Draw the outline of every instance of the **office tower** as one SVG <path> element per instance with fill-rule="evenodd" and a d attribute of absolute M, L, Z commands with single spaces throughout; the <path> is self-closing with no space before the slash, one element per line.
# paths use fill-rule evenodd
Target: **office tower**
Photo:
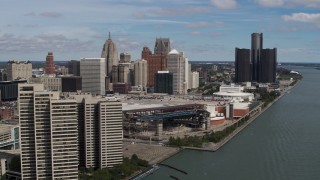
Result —
<path fill-rule="evenodd" d="M 17 61 L 8 61 L 6 68 L 7 70 L 7 80 L 10 81 L 21 79 L 23 79 L 28 80 L 31 76 L 32 78 L 32 65 L 30 61 L 21 62 Z"/>
<path fill-rule="evenodd" d="M 195 71 L 193 72 L 192 73 L 191 88 L 194 88 L 192 89 L 197 88 L 199 87 L 199 72 Z"/>
<path fill-rule="evenodd" d="M 46 56 L 45 71 L 46 74 L 51 75 L 55 74 L 54 59 L 53 53 L 52 52 L 48 52 L 48 55 Z"/>
<path fill-rule="evenodd" d="M 247 82 L 251 81 L 251 77 L 250 60 L 250 49 L 243 49 L 235 48 L 235 82 Z"/>
<path fill-rule="evenodd" d="M 80 61 L 74 60 L 72 60 L 68 62 L 68 70 L 69 74 L 73 74 L 75 76 L 80 76 Z"/>
<path fill-rule="evenodd" d="M 31 77 L 28 82 L 32 84 L 37 84 L 39 83 L 44 84 L 44 90 L 51 91 L 57 91 L 61 92 L 61 78 L 59 77 L 55 77 L 44 75 L 46 76 L 35 77 Z"/>
<path fill-rule="evenodd" d="M 276 74 L 277 56 L 277 49 L 275 48 L 273 49 L 263 49 L 261 52 L 261 72 L 260 70 L 261 77 L 260 82 L 267 83 L 267 82 L 272 83 L 274 83 L 276 80 Z"/>
<path fill-rule="evenodd" d="M 263 48 L 263 34 L 261 33 L 252 33 L 251 38 L 251 55 L 252 73 L 252 80 L 255 81 L 259 82 L 259 73 L 261 57 L 261 51 Z"/>
<path fill-rule="evenodd" d="M 147 85 L 148 87 L 152 87 L 154 84 L 154 74 L 158 72 L 159 71 L 163 71 L 167 70 L 167 54 L 164 53 L 160 54 L 152 54 L 148 47 L 144 47 L 142 51 L 141 59 L 143 59 L 147 61 L 148 65 L 147 79 L 148 79 Z"/>
<path fill-rule="evenodd" d="M 122 128 L 122 106 L 121 102 L 116 102 L 108 101 L 104 98 L 85 98 L 84 101 L 84 129 L 85 147 L 85 165 L 88 169 L 89 167 L 98 168 L 111 167 L 122 162 L 122 155 L 123 157 L 122 148 L 123 133 Z"/>
<path fill-rule="evenodd" d="M 105 62 L 105 58 L 82 58 L 80 62 L 80 72 L 82 79 L 82 91 L 85 92 L 90 92 L 93 94 L 105 95 L 105 87 L 106 83 L 105 80 L 106 74 L 105 76 L 106 69 Z"/>
<path fill-rule="evenodd" d="M 168 38 L 156 38 L 156 40 L 154 50 L 154 54 L 157 55 L 163 54 L 167 55 L 171 49 L 170 44 L 170 39 Z"/>
<path fill-rule="evenodd" d="M 105 58 L 105 68 L 106 72 L 105 73 L 107 77 L 111 80 L 112 72 L 112 68 L 113 66 L 117 66 L 119 62 L 118 61 L 118 51 L 115 44 L 112 40 L 109 31 L 109 37 L 106 41 L 103 47 L 102 54 L 101 53 L 101 58 Z M 108 89 L 112 89 L 111 87 L 110 88 L 108 83 L 107 87 Z M 112 83 L 112 81 L 109 82 Z M 111 86 L 113 85 L 109 85 Z"/>
<path fill-rule="evenodd" d="M 76 100 L 59 100 L 59 93 L 43 91 L 44 89 L 42 84 L 18 84 L 18 106 L 20 130 L 21 154 L 21 173 L 22 179 L 78 179 L 78 149 L 77 145 L 78 141 L 77 134 L 78 130 L 77 127 Z"/>
<path fill-rule="evenodd" d="M 120 63 L 130 63 L 131 61 L 131 55 L 127 52 L 122 52 L 124 53 L 120 53 Z"/>
<path fill-rule="evenodd" d="M 188 73 L 188 68 L 187 70 L 188 65 L 188 61 L 183 52 L 180 53 L 176 50 L 174 49 L 170 51 L 168 55 L 168 68 L 169 72 L 173 73 L 173 94 L 186 94 L 187 92 L 189 78 Z"/>
<path fill-rule="evenodd" d="M 77 92 L 82 90 L 82 77 L 78 76 L 64 76 L 66 77 L 61 77 L 61 91 L 64 92 Z"/>
<path fill-rule="evenodd" d="M 155 74 L 155 78 L 154 83 L 155 81 L 154 88 L 154 92 L 157 93 L 164 93 L 173 94 L 173 73 L 171 73 L 168 71 L 159 71 Z"/>
<path fill-rule="evenodd" d="M 148 71 L 149 65 L 148 67 L 148 62 L 146 60 L 142 59 L 143 60 L 138 60 L 134 62 L 134 81 L 135 81 L 134 85 L 136 86 L 140 86 L 146 89 L 149 76 L 146 76 L 146 75 Z"/>

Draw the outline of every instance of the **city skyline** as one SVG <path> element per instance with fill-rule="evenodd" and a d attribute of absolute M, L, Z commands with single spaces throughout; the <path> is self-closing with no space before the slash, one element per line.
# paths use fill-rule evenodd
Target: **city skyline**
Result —
<path fill-rule="evenodd" d="M 114 0 L 103 1 L 99 0 L 89 1 L 80 0 L 62 1 L 54 1 L 26 0 L 15 3 L 7 0 L 2 2 L 0 33 L 0 49 L 1 57 L 0 61 L 17 60 L 45 61 L 46 54 L 51 51 L 55 54 L 55 61 L 78 59 L 88 57 L 100 57 L 101 48 L 108 37 L 108 32 L 111 32 L 111 37 L 120 52 L 130 52 L 132 61 L 141 58 L 141 52 L 144 46 L 153 49 L 155 38 L 171 38 L 171 47 L 185 52 L 190 61 L 234 61 L 234 47 L 250 48 L 250 34 L 254 32 L 263 32 L 266 40 L 264 43 L 266 47 L 278 48 L 278 62 L 318 62 L 320 43 L 320 15 L 319 11 L 320 1 L 314 0 L 307 1 L 303 0 L 209 0 L 198 1 L 194 0 L 162 0 L 158 1 L 146 0 L 133 1 L 125 0 L 118 1 Z"/>

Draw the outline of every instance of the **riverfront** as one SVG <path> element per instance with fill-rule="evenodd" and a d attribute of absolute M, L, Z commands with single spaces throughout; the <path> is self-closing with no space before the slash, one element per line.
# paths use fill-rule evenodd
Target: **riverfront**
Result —
<path fill-rule="evenodd" d="M 298 70 L 305 77 L 288 93 L 287 93 L 262 114 L 249 126 L 241 132 L 216 152 L 210 152 L 190 150 L 185 150 L 162 162 L 187 172 L 187 175 L 179 173 L 172 169 L 166 167 L 162 167 L 151 175 L 144 179 L 170 179 L 169 174 L 182 179 L 318 179 L 320 176 L 320 151 L 319 153 L 320 143 L 317 139 L 320 135 L 320 120 L 318 122 L 317 109 L 320 105 L 320 99 L 319 95 L 320 87 L 320 71 L 308 68 L 299 68 Z"/>

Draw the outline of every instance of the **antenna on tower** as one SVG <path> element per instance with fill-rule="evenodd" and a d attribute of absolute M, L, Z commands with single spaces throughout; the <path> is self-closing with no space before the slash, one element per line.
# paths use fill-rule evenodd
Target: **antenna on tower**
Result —
<path fill-rule="evenodd" d="M 109 39 L 111 39 L 111 36 L 109 31 Z"/>

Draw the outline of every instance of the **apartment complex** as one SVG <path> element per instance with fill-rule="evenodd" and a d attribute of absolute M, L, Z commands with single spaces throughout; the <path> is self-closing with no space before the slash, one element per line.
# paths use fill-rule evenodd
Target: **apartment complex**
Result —
<path fill-rule="evenodd" d="M 45 92 L 42 84 L 18 84 L 18 107 L 20 128 L 21 170 L 22 179 L 78 179 L 78 149 L 77 145 L 78 141 L 77 132 L 78 132 L 77 125 L 76 100 L 59 100 L 59 96 L 58 92 Z"/>
<path fill-rule="evenodd" d="M 84 124 L 85 160 L 85 166 L 88 168 L 92 167 L 97 168 L 111 167 L 116 164 L 120 164 L 122 161 L 122 141 L 123 137 L 122 124 L 122 104 L 119 102 L 112 102 L 108 101 L 104 98 L 88 98 L 84 100 Z"/>

